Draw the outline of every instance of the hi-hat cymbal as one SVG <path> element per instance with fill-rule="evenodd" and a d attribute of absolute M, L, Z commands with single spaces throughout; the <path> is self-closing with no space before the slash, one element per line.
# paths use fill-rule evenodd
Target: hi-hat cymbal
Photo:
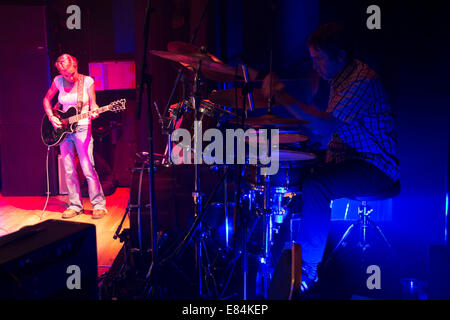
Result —
<path fill-rule="evenodd" d="M 236 68 L 225 64 L 221 62 L 216 62 L 212 57 L 207 54 L 201 53 L 182 53 L 151 50 L 151 53 L 162 58 L 177 62 L 190 69 L 197 70 L 201 67 L 201 72 L 205 78 L 212 80 L 226 82 L 230 82 L 238 80 L 243 80 L 243 73 L 241 68 Z M 249 71 L 250 80 L 256 78 L 255 71 Z"/>
<path fill-rule="evenodd" d="M 253 118 L 249 118 L 245 120 L 245 125 L 251 127 L 255 128 L 274 127 L 284 126 L 285 127 L 290 127 L 303 125 L 309 123 L 309 121 L 280 117 L 273 114 L 265 114 L 265 115 L 258 117 Z M 239 121 L 235 121 L 235 123 L 239 123 Z"/>

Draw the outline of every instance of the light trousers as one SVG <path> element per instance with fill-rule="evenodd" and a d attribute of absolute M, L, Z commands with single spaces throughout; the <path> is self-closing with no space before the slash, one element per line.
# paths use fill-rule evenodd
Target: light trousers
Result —
<path fill-rule="evenodd" d="M 80 164 L 87 181 L 90 200 L 94 210 L 106 209 L 106 201 L 95 167 L 93 152 L 93 140 L 90 126 L 78 126 L 76 132 L 71 134 L 67 135 L 64 141 L 60 146 L 61 155 L 65 171 L 65 178 L 69 195 L 69 209 L 73 209 L 80 212 L 83 208 L 81 197 L 80 185 L 75 158 L 75 151 L 77 152 Z"/>

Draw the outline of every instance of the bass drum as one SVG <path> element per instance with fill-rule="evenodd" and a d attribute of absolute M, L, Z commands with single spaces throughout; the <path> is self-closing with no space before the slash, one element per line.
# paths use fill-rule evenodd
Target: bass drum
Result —
<path fill-rule="evenodd" d="M 194 165 L 176 165 L 169 167 L 156 163 L 154 175 L 157 227 L 158 235 L 165 235 L 165 240 L 162 251 L 171 249 L 180 242 L 187 231 L 191 227 L 194 220 L 194 204 L 192 194 L 194 190 Z M 132 247 L 147 251 L 151 248 L 150 218 L 151 214 L 149 204 L 149 175 L 148 160 L 137 159 L 132 174 L 130 193 L 130 239 Z M 219 180 L 221 173 L 205 165 L 200 168 L 201 184 L 201 189 L 204 195 L 203 200 L 204 202 Z M 208 211 L 203 223 L 207 229 L 210 219 Z M 219 191 L 213 201 L 218 202 L 224 191 Z M 211 222 L 218 223 L 214 218 Z"/>

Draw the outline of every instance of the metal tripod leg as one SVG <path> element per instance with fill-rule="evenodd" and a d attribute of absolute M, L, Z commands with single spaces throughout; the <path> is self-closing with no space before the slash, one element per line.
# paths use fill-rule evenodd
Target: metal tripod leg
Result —
<path fill-rule="evenodd" d="M 325 264 L 325 266 L 328 265 L 328 264 L 335 255 L 339 248 L 343 246 L 343 244 L 345 241 L 349 236 L 352 230 L 356 225 L 360 225 L 362 221 L 358 220 L 351 225 L 349 227 L 344 234 L 341 239 L 332 252 L 327 260 Z"/>
<path fill-rule="evenodd" d="M 393 255 L 395 255 L 395 252 L 392 247 L 387 238 L 384 234 L 379 226 L 371 220 L 369 219 L 368 221 L 370 226 L 374 229 L 383 240 Z"/>

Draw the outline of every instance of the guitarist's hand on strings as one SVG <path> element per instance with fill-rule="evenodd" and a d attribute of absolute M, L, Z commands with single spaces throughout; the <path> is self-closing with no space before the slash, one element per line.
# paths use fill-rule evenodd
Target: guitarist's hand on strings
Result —
<path fill-rule="evenodd" d="M 62 127 L 62 124 L 59 118 L 54 115 L 52 115 L 49 119 L 55 129 L 58 129 Z"/>

